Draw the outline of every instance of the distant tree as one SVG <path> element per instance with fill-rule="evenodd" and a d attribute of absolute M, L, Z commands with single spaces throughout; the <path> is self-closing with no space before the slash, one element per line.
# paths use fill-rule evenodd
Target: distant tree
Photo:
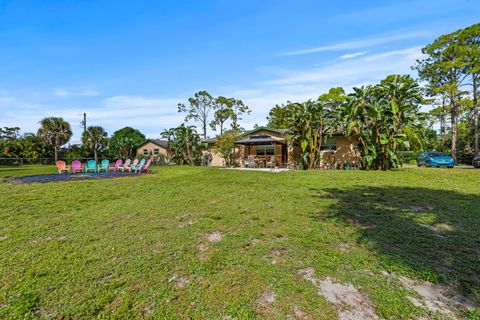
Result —
<path fill-rule="evenodd" d="M 98 153 L 106 148 L 108 140 L 107 136 L 108 136 L 107 132 L 103 128 L 99 126 L 89 126 L 86 131 L 82 135 L 82 142 L 86 150 L 93 152 L 94 156 L 94 159 L 97 163 L 98 159 Z"/>
<path fill-rule="evenodd" d="M 288 107 L 291 105 L 288 101 L 286 105 L 275 105 L 271 110 L 270 108 L 269 114 L 267 118 L 268 122 L 267 126 L 271 128 L 284 129 L 288 129 L 290 125 L 289 118 L 289 112 Z"/>
<path fill-rule="evenodd" d="M 232 118 L 233 114 L 233 106 L 236 100 L 232 98 L 228 98 L 221 96 L 216 98 L 214 102 L 214 119 L 210 123 L 211 128 L 215 131 L 217 126 L 221 127 L 220 128 L 220 135 L 222 135 L 224 131 L 224 125 L 226 121 Z"/>
<path fill-rule="evenodd" d="M 115 131 L 109 141 L 108 148 L 109 154 L 113 157 L 125 159 L 134 157 L 136 149 L 139 145 L 145 141 L 145 135 L 138 130 L 130 127 L 125 127 L 121 129 L 116 131 Z"/>
<path fill-rule="evenodd" d="M 241 135 L 238 131 L 234 130 L 228 130 L 221 134 L 217 139 L 213 147 L 214 150 L 222 155 L 223 160 L 224 158 L 225 165 L 235 165 L 235 148 L 234 141 L 239 140 Z"/>
<path fill-rule="evenodd" d="M 40 126 L 37 135 L 41 137 L 49 147 L 50 146 L 54 148 L 54 156 L 56 162 L 58 159 L 58 148 L 63 145 L 67 143 L 70 139 L 72 135 L 71 127 L 69 123 L 65 121 L 60 117 L 48 117 L 43 119 L 39 122 Z"/>
<path fill-rule="evenodd" d="M 239 124 L 239 121 L 243 120 L 242 119 L 242 115 L 251 113 L 251 109 L 246 105 L 244 103 L 242 100 L 238 100 L 234 99 L 233 101 L 232 108 L 231 120 L 232 120 L 231 126 L 232 130 L 236 130 L 238 131 L 242 129 Z"/>
<path fill-rule="evenodd" d="M 196 122 L 200 122 L 203 130 L 202 135 L 205 140 L 207 137 L 207 128 L 209 117 L 209 112 L 213 109 L 214 105 L 214 98 L 206 91 L 200 91 L 195 93 L 194 97 L 188 99 L 189 104 L 187 105 L 180 103 L 178 105 L 178 112 L 188 113 L 185 118 L 185 123 L 192 119 Z"/>
<path fill-rule="evenodd" d="M 0 140 L 13 140 L 17 139 L 19 135 L 20 129 L 19 127 L 2 127 L 4 128 L 0 128 Z"/>

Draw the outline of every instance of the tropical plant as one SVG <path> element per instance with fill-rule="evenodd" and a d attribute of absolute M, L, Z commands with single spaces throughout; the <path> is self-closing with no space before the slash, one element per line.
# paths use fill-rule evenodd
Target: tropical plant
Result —
<path fill-rule="evenodd" d="M 214 151 L 222 155 L 223 160 L 224 158 L 225 165 L 230 166 L 235 165 L 235 146 L 234 142 L 240 139 L 240 133 L 235 130 L 227 130 L 221 135 L 217 139 L 213 147 Z"/>
<path fill-rule="evenodd" d="M 58 159 L 58 148 L 63 145 L 67 143 L 70 139 L 72 135 L 71 127 L 69 123 L 65 121 L 60 117 L 48 117 L 43 119 L 39 122 L 40 126 L 37 135 L 41 137 L 45 142 L 48 146 L 53 147 L 54 151 L 54 156 L 56 162 Z"/>
<path fill-rule="evenodd" d="M 200 138 L 194 126 L 186 126 L 182 124 L 176 128 L 172 128 L 162 131 L 162 137 L 168 140 L 171 157 L 176 164 L 182 165 L 186 164 L 191 165 L 198 165 L 201 159 Z"/>
<path fill-rule="evenodd" d="M 98 159 L 98 153 L 105 149 L 107 145 L 108 140 L 107 136 L 108 136 L 107 132 L 100 126 L 89 126 L 86 130 L 82 135 L 82 142 L 86 150 L 94 153 L 94 159 L 97 163 Z"/>
<path fill-rule="evenodd" d="M 138 130 L 130 127 L 125 127 L 117 131 L 116 130 L 110 139 L 108 146 L 109 154 L 113 157 L 125 159 L 134 157 L 136 149 L 139 145 L 145 141 L 145 135 Z"/>

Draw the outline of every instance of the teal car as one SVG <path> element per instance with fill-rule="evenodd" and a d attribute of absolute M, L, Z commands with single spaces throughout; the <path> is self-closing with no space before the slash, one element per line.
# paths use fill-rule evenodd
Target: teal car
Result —
<path fill-rule="evenodd" d="M 480 155 L 477 155 L 473 160 L 473 164 L 474 168 L 480 168 Z"/>
<path fill-rule="evenodd" d="M 417 161 L 417 164 L 420 168 L 420 166 L 431 167 L 445 167 L 452 168 L 455 166 L 455 162 L 453 158 L 450 156 L 440 152 L 425 152 L 421 154 L 420 155 Z"/>

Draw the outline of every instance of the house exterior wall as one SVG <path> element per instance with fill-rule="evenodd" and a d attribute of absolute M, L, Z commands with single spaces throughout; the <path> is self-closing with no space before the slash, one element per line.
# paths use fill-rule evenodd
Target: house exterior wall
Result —
<path fill-rule="evenodd" d="M 168 150 L 152 142 L 148 142 L 144 144 L 137 148 L 137 156 L 147 156 L 147 155 L 144 154 L 144 150 L 148 150 L 149 152 L 148 156 L 158 156 L 161 155 L 167 156 L 168 154 Z M 159 149 L 159 154 L 154 154 L 154 150 L 157 149 Z"/>
<path fill-rule="evenodd" d="M 340 135 L 335 135 L 328 139 L 331 140 L 335 140 L 336 149 L 333 151 L 322 151 L 322 156 L 323 160 L 321 164 L 323 166 L 329 165 L 352 164 L 359 165 L 359 155 L 356 149 L 356 139 L 347 137 Z M 237 165 L 243 166 L 243 159 L 247 158 L 248 155 L 256 155 L 256 146 L 254 145 L 249 146 L 237 145 Z M 300 146 L 295 146 L 289 145 L 287 149 L 288 159 L 288 165 L 295 165 L 300 162 L 301 154 Z M 209 143 L 207 147 L 201 152 L 210 152 L 212 159 L 210 163 L 211 166 L 224 166 L 224 161 L 221 155 L 213 151 L 213 143 Z M 263 134 L 269 135 L 275 137 L 284 138 L 284 134 L 262 129 L 241 137 L 243 138 L 248 138 L 252 136 Z M 285 163 L 282 158 L 282 144 L 276 144 L 276 157 L 277 165 L 284 165 Z M 270 160 L 270 156 L 258 157 L 262 160 Z"/>

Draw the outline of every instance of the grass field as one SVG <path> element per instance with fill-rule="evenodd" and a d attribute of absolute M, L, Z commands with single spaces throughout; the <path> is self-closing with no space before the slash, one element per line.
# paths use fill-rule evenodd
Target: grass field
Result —
<path fill-rule="evenodd" d="M 56 172 L 52 167 L 0 168 L 0 318 L 50 318 L 79 319 L 102 318 L 215 319 L 322 319 L 347 318 L 353 314 L 366 318 L 406 319 L 427 318 L 480 318 L 480 170 L 410 168 L 392 172 L 334 171 L 254 172 L 195 167 L 160 167 L 154 174 L 107 180 L 25 184 L 11 183 L 5 177 Z"/>

